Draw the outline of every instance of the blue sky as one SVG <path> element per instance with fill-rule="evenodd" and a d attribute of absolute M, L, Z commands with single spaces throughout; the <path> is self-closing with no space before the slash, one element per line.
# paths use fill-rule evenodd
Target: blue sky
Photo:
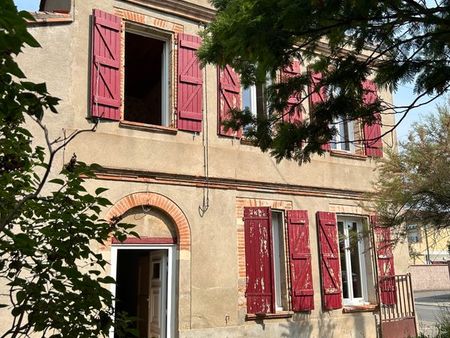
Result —
<path fill-rule="evenodd" d="M 19 9 L 34 11 L 38 10 L 40 0 L 14 0 L 14 1 Z"/>
<path fill-rule="evenodd" d="M 440 98 L 432 103 L 426 106 L 421 107 L 413 110 L 409 112 L 407 116 L 402 122 L 397 129 L 397 132 L 399 139 L 404 140 L 406 137 L 410 128 L 411 124 L 419 120 L 420 116 L 436 111 L 436 103 L 442 104 L 445 102 L 445 98 Z M 405 105 L 413 100 L 414 95 L 410 86 L 406 85 L 401 87 L 394 95 L 394 104 L 399 105 Z M 14 0 L 18 8 L 26 10 L 35 11 L 38 9 L 39 4 L 39 0 Z M 400 115 L 395 118 L 399 119 Z"/>

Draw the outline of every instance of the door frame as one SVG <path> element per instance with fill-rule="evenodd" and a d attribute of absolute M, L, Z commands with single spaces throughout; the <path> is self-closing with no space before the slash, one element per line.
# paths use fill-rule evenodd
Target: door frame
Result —
<path fill-rule="evenodd" d="M 176 307 L 175 301 L 176 269 L 176 254 L 177 245 L 157 244 L 112 244 L 111 249 L 111 271 L 110 275 L 116 280 L 117 268 L 117 258 L 118 250 L 167 250 L 167 295 L 166 333 L 166 338 L 175 338 L 175 323 L 176 315 L 175 311 Z M 110 290 L 114 299 L 116 295 L 116 284 L 111 284 Z M 114 338 L 114 328 L 111 328 L 109 336 L 110 338 Z M 115 307 L 115 303 L 113 300 L 113 308 Z"/>

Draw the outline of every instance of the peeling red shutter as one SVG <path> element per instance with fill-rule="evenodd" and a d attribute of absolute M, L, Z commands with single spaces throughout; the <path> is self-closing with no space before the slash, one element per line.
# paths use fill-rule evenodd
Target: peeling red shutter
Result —
<path fill-rule="evenodd" d="M 374 230 L 376 249 L 380 297 L 381 303 L 387 305 L 393 305 L 397 303 L 396 291 L 395 278 L 394 259 L 392 251 L 391 233 L 391 229 L 387 227 L 382 227 L 378 225 L 378 219 L 376 215 L 371 215 L 370 220 Z"/>
<path fill-rule="evenodd" d="M 120 108 L 121 102 L 120 97 L 121 93 L 120 86 L 120 66 L 121 28 L 121 18 L 97 9 L 93 9 L 92 36 L 91 73 L 90 96 L 90 111 L 92 117 L 98 117 L 113 120 L 120 120 Z"/>
<path fill-rule="evenodd" d="M 376 122 L 370 126 L 365 124 L 363 128 L 364 134 L 364 139 L 365 153 L 367 156 L 378 157 L 382 157 L 383 155 L 382 149 L 381 128 L 381 116 L 379 112 L 375 113 Z M 367 104 L 374 103 L 377 99 L 377 89 L 376 84 L 372 81 L 366 80 L 363 84 L 363 89 L 367 91 L 363 97 L 363 102 Z"/>
<path fill-rule="evenodd" d="M 288 105 L 285 110 L 283 116 L 283 121 L 293 123 L 297 122 L 302 120 L 302 113 L 301 108 L 299 104 L 301 100 L 301 92 L 297 92 L 290 96 L 288 100 Z M 282 81 L 286 81 L 290 78 L 299 76 L 301 72 L 300 63 L 298 60 L 294 60 L 290 65 L 283 69 L 281 75 Z"/>
<path fill-rule="evenodd" d="M 309 89 L 310 91 L 310 111 L 313 111 L 315 105 L 323 102 L 327 100 L 326 90 L 323 86 L 318 89 L 316 88 L 322 79 L 322 73 L 312 73 L 311 78 L 312 82 Z M 327 144 L 323 144 L 321 148 L 326 151 L 327 151 L 331 150 L 331 146 L 330 143 L 325 143 Z"/>
<path fill-rule="evenodd" d="M 246 267 L 246 272 L 247 278 L 246 285 L 247 313 L 273 313 L 275 300 L 272 251 L 271 224 L 271 210 L 267 207 L 246 207 L 244 211 L 245 245 Z"/>
<path fill-rule="evenodd" d="M 317 212 L 317 218 L 321 274 L 323 304 L 324 310 L 338 309 L 342 307 L 342 299 L 341 276 L 339 254 L 338 233 L 335 213 L 329 212 Z"/>
<path fill-rule="evenodd" d="M 307 210 L 290 210 L 286 213 L 289 242 L 289 256 L 291 280 L 291 289 L 292 311 L 309 311 L 314 309 L 314 296 L 312 276 L 311 265 L 311 259 L 309 235 L 309 224 Z"/>
<path fill-rule="evenodd" d="M 218 134 L 226 136 L 235 136 L 239 138 L 242 136 L 242 129 L 236 132 L 229 128 L 225 133 L 222 123 L 230 118 L 229 114 L 230 110 L 236 109 L 240 110 L 241 102 L 240 93 L 241 89 L 239 76 L 232 67 L 227 65 L 223 68 L 219 68 L 218 73 L 219 103 L 218 126 Z"/>
<path fill-rule="evenodd" d="M 200 46 L 201 42 L 201 37 L 180 33 L 178 36 L 178 86 L 177 99 L 178 129 L 187 131 L 200 132 L 202 127 L 202 72 L 199 61 L 196 55 L 196 52 Z"/>

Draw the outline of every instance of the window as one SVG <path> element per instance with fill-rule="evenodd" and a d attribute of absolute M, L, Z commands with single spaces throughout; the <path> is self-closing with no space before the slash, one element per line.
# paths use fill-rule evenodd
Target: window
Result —
<path fill-rule="evenodd" d="M 247 107 L 254 116 L 261 117 L 268 116 L 269 112 L 267 88 L 272 84 L 272 80 L 269 78 L 267 78 L 266 83 L 262 84 L 253 85 L 247 88 L 242 87 L 242 103 L 244 109 Z"/>
<path fill-rule="evenodd" d="M 128 29 L 125 35 L 125 41 L 124 104 L 124 120 L 149 124 L 165 126 L 169 126 L 168 101 L 168 52 L 169 41 L 167 37 L 153 33 L 149 33 L 133 27 Z"/>
<path fill-rule="evenodd" d="M 303 210 L 275 211 L 268 207 L 246 207 L 244 211 L 245 254 L 247 283 L 246 287 L 247 309 L 248 314 L 268 314 L 290 309 L 294 311 L 309 311 L 314 308 L 309 240 L 309 226 L 307 212 Z M 289 307 L 288 291 L 290 287 L 291 303 Z"/>
<path fill-rule="evenodd" d="M 126 23 L 126 33 L 122 33 L 123 22 L 121 17 L 94 8 L 92 17 L 91 66 L 90 93 L 90 117 L 115 121 L 125 120 L 130 122 L 164 126 L 169 126 L 172 121 L 176 121 L 177 129 L 197 133 L 202 131 L 203 108 L 203 75 L 196 53 L 201 44 L 201 37 L 183 33 L 177 34 L 177 56 L 176 92 L 175 113 L 173 117 L 169 115 L 169 88 L 176 86 L 169 85 L 173 67 L 169 63 L 174 32 L 168 32 L 142 25 Z M 121 45 L 125 45 L 125 50 L 122 54 Z M 122 83 L 125 89 L 122 93 Z"/>
<path fill-rule="evenodd" d="M 331 149 L 340 150 L 342 151 L 353 152 L 355 151 L 354 144 L 355 137 L 354 136 L 354 125 L 353 121 L 346 121 L 341 118 L 335 121 L 335 126 L 337 133 L 333 137 L 331 144 Z"/>
<path fill-rule="evenodd" d="M 274 272 L 275 294 L 275 310 L 278 311 L 287 309 L 286 275 L 285 246 L 283 215 L 281 211 L 272 211 L 272 239 L 273 260 Z"/>
<path fill-rule="evenodd" d="M 407 225 L 407 231 L 408 243 L 412 244 L 415 243 L 419 243 L 421 240 L 420 231 L 416 224 L 410 224 L 412 225 Z"/>
<path fill-rule="evenodd" d="M 366 262 L 364 237 L 362 224 L 359 219 L 345 218 L 338 217 L 339 248 L 341 268 L 342 288 L 344 305 L 352 305 L 365 303 L 367 299 Z"/>

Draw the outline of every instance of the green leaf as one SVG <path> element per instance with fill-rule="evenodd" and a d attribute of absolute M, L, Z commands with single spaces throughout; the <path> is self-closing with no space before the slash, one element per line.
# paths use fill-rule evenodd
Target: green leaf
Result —
<path fill-rule="evenodd" d="M 100 187 L 96 189 L 95 192 L 96 195 L 99 195 L 108 190 L 108 188 L 107 188 Z"/>

